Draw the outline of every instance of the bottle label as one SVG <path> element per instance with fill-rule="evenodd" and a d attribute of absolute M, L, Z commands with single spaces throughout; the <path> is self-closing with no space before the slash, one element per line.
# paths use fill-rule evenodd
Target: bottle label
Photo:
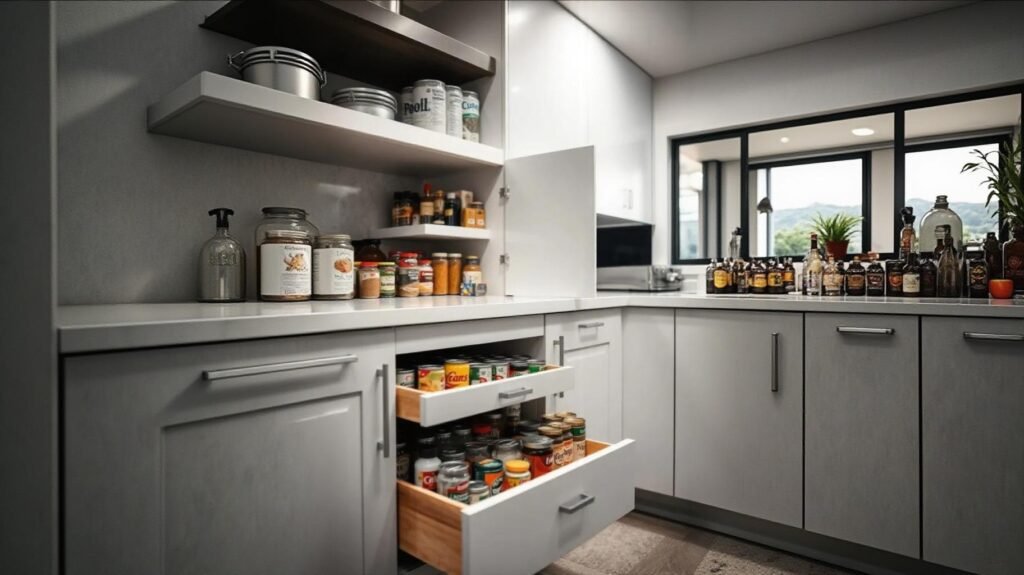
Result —
<path fill-rule="evenodd" d="M 728 273 L 723 270 L 716 270 L 714 273 L 714 285 L 716 289 L 725 289 L 728 284 Z"/>
<path fill-rule="evenodd" d="M 782 274 L 779 272 L 772 272 L 767 275 L 767 285 L 771 287 L 779 287 L 783 285 Z"/>
<path fill-rule="evenodd" d="M 865 276 L 860 274 L 847 274 L 847 287 L 848 291 L 857 291 L 861 290 L 865 288 Z"/>
<path fill-rule="evenodd" d="M 755 274 L 753 277 L 753 281 L 752 285 L 756 288 L 764 288 L 768 286 L 767 276 L 764 274 Z"/>
<path fill-rule="evenodd" d="M 884 274 L 880 273 L 869 273 L 866 278 L 866 282 L 868 287 L 878 289 L 884 289 L 885 283 L 885 279 Z"/>
<path fill-rule="evenodd" d="M 920 283 L 920 275 L 916 273 L 904 273 L 902 277 L 902 285 L 903 293 L 908 294 L 919 294 L 921 286 Z"/>
<path fill-rule="evenodd" d="M 437 470 L 422 470 L 417 472 L 416 477 L 416 485 L 425 489 L 437 492 Z"/>
<path fill-rule="evenodd" d="M 282 244 L 264 243 L 259 247 L 260 257 L 260 289 L 261 295 L 274 296 L 308 296 L 311 292 L 311 246 L 302 244 Z"/>
<path fill-rule="evenodd" d="M 354 290 L 354 251 L 347 248 L 321 248 L 314 250 L 313 258 L 313 293 L 319 295 L 345 295 L 352 294 Z"/>

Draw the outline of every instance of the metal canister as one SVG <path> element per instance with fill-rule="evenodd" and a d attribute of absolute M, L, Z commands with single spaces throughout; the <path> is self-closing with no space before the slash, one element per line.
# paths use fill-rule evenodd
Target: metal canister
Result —
<path fill-rule="evenodd" d="M 427 364 L 418 367 L 418 386 L 419 390 L 427 392 L 438 391 L 444 391 L 446 383 L 446 371 L 444 366 L 435 364 Z"/>
<path fill-rule="evenodd" d="M 399 369 L 397 372 L 397 379 L 396 383 L 399 387 L 416 388 L 417 386 L 417 371 L 413 369 Z"/>
<path fill-rule="evenodd" d="M 528 362 L 524 361 L 512 361 L 510 364 L 510 377 L 513 377 L 530 374 Z"/>
<path fill-rule="evenodd" d="M 413 86 L 412 119 L 413 125 L 433 131 L 442 133 L 446 133 L 446 103 L 447 97 L 444 83 L 439 80 L 424 79 L 415 82 Z"/>
<path fill-rule="evenodd" d="M 507 360 L 495 359 L 490 360 L 492 371 L 492 380 L 495 381 L 506 379 L 510 376 L 509 370 L 511 366 Z"/>
<path fill-rule="evenodd" d="M 467 141 L 480 142 L 480 102 L 477 92 L 466 90 L 463 91 L 462 112 L 462 138 Z"/>
<path fill-rule="evenodd" d="M 492 382 L 492 368 L 490 363 L 470 363 L 470 385 L 484 384 Z"/>
<path fill-rule="evenodd" d="M 403 123 L 412 124 L 413 118 L 412 104 L 413 104 L 413 86 L 407 86 L 403 88 L 400 97 L 400 118 Z"/>
<path fill-rule="evenodd" d="M 460 87 L 452 85 L 447 85 L 445 89 L 446 91 L 446 131 L 447 135 L 456 137 L 461 139 L 463 135 L 463 118 L 462 114 L 463 92 Z"/>
<path fill-rule="evenodd" d="M 544 370 L 546 363 L 542 360 L 534 360 L 532 359 L 527 362 L 528 364 L 528 373 L 537 373 Z"/>
<path fill-rule="evenodd" d="M 444 370 L 445 376 L 445 389 L 450 389 L 470 386 L 470 362 L 460 359 L 450 359 L 445 362 Z"/>

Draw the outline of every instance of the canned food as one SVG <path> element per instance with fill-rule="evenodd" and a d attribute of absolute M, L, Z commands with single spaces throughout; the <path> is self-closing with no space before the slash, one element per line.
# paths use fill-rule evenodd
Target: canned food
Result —
<path fill-rule="evenodd" d="M 552 468 L 556 469 L 566 465 L 566 446 L 564 442 L 563 430 L 553 426 L 559 422 L 553 422 L 551 425 L 543 426 L 538 429 L 539 433 L 544 437 L 552 440 Z M 571 441 L 571 435 L 569 440 Z"/>
<path fill-rule="evenodd" d="M 554 462 L 554 457 L 553 442 L 550 438 L 542 436 L 528 436 L 524 441 L 523 452 L 529 464 L 529 470 L 532 478 L 537 478 L 553 470 Z"/>
<path fill-rule="evenodd" d="M 567 411 L 554 412 L 554 415 L 560 420 L 564 420 L 568 418 L 573 418 L 577 415 L 575 412 Z"/>
<path fill-rule="evenodd" d="M 512 361 L 510 364 L 510 377 L 513 377 L 530 374 L 528 362 L 524 361 Z"/>
<path fill-rule="evenodd" d="M 463 91 L 462 112 L 462 138 L 467 141 L 480 142 L 480 102 L 477 92 L 466 90 Z"/>
<path fill-rule="evenodd" d="M 546 363 L 542 360 L 528 360 L 528 373 L 537 373 L 544 370 Z"/>
<path fill-rule="evenodd" d="M 509 377 L 509 362 L 504 360 L 491 360 L 492 380 L 496 381 L 506 379 Z"/>
<path fill-rule="evenodd" d="M 478 462 L 474 465 L 475 475 L 475 480 L 482 481 L 491 489 L 491 494 L 495 495 L 501 492 L 503 488 L 504 478 L 504 465 L 502 461 L 494 459 L 486 459 Z"/>
<path fill-rule="evenodd" d="M 567 465 L 575 460 L 575 450 L 572 432 L 572 425 L 563 421 L 561 422 L 554 422 L 549 425 L 562 431 L 560 444 L 562 456 L 562 466 Z M 557 461 L 557 453 L 556 458 Z"/>
<path fill-rule="evenodd" d="M 397 372 L 397 382 L 398 387 L 417 388 L 417 371 L 413 369 L 399 369 Z"/>
<path fill-rule="evenodd" d="M 412 124 L 413 118 L 413 112 L 412 108 L 413 102 L 413 86 L 407 86 L 401 91 L 400 102 L 401 120 L 403 123 Z"/>
<path fill-rule="evenodd" d="M 545 425 L 551 422 L 558 422 L 562 420 L 562 417 L 554 413 L 542 414 L 541 418 Z"/>
<path fill-rule="evenodd" d="M 445 378 L 445 389 L 450 389 L 470 386 L 470 364 L 468 361 L 459 359 L 450 359 L 445 362 L 444 370 Z"/>
<path fill-rule="evenodd" d="M 469 504 L 473 504 L 486 499 L 491 496 L 491 489 L 484 481 L 474 480 L 475 481 L 470 481 L 468 490 L 469 496 Z"/>
<path fill-rule="evenodd" d="M 428 364 L 430 365 L 422 365 L 418 367 L 418 388 L 422 391 L 430 392 L 435 391 L 443 391 L 446 387 L 446 370 L 444 366 L 440 365 Z"/>
<path fill-rule="evenodd" d="M 470 385 L 484 384 L 492 382 L 492 368 L 490 363 L 470 363 Z"/>
<path fill-rule="evenodd" d="M 436 132 L 445 133 L 447 120 L 446 109 L 446 103 L 447 97 L 444 83 L 438 80 L 425 79 L 417 81 L 413 84 L 412 121 L 413 125 Z M 477 126 L 479 122 L 479 103 L 477 103 Z"/>
<path fill-rule="evenodd" d="M 453 136 L 459 138 L 463 138 L 463 119 L 462 115 L 463 91 L 459 86 L 449 85 L 445 87 L 446 93 L 446 135 Z"/>

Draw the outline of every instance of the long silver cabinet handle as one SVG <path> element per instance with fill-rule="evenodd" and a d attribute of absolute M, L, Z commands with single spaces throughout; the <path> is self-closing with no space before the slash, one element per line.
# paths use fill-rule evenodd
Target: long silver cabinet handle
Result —
<path fill-rule="evenodd" d="M 564 340 L 564 336 L 559 336 L 557 340 L 553 340 L 552 344 L 558 347 L 559 351 L 559 356 L 558 363 L 559 367 L 564 365 L 564 357 L 565 349 Z"/>
<path fill-rule="evenodd" d="M 381 379 L 383 415 L 383 437 L 382 442 L 378 443 L 378 450 L 383 451 L 383 458 L 389 458 L 391 454 L 390 445 L 390 394 L 389 390 L 390 376 L 389 364 L 383 364 L 382 369 L 377 372 Z"/>
<path fill-rule="evenodd" d="M 997 334 L 973 332 L 964 332 L 963 335 L 964 339 L 969 340 L 996 341 L 1001 341 L 1024 342 L 1024 335 L 1018 334 Z"/>
<path fill-rule="evenodd" d="M 590 495 L 580 494 L 572 502 L 559 505 L 559 511 L 568 514 L 573 514 L 594 502 L 597 497 Z"/>
<path fill-rule="evenodd" d="M 500 391 L 498 395 L 499 399 L 512 399 L 518 397 L 526 396 L 534 392 L 533 388 L 524 387 L 513 391 L 501 392 Z"/>
<path fill-rule="evenodd" d="M 860 327 L 838 326 L 836 329 L 838 333 L 874 335 L 893 335 L 896 331 L 892 328 L 872 328 Z"/>
<path fill-rule="evenodd" d="M 298 370 L 328 366 L 349 364 L 358 361 L 358 356 L 351 354 L 346 355 L 295 361 L 219 370 L 207 370 L 202 373 L 203 379 L 209 381 L 239 377 Z"/>
<path fill-rule="evenodd" d="M 578 324 L 578 329 L 599 328 L 604 326 L 606 322 L 598 321 L 592 322 L 586 322 Z"/>
<path fill-rule="evenodd" d="M 779 332 L 773 332 L 772 335 L 771 362 L 771 392 L 778 392 L 779 387 L 778 368 L 778 352 Z"/>

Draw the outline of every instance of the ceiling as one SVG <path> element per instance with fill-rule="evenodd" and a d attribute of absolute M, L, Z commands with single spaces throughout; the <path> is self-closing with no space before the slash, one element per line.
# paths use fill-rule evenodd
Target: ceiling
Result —
<path fill-rule="evenodd" d="M 746 1 L 724 0 L 711 1 L 619 0 L 559 0 L 561 4 L 654 77 L 660 77 L 885 24 L 971 3 L 967 1 L 948 0 L 790 1 Z"/>

